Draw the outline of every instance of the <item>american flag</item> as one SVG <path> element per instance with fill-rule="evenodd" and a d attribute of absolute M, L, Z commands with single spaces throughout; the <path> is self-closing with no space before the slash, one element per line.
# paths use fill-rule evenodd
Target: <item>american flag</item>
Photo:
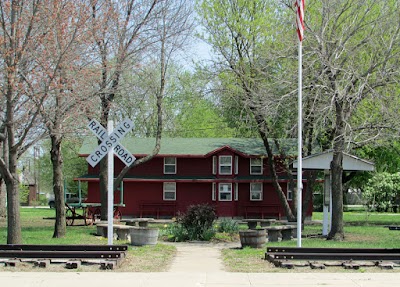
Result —
<path fill-rule="evenodd" d="M 298 37 L 300 42 L 303 40 L 304 28 L 304 4 L 305 0 L 296 0 L 295 4 L 296 12 L 296 24 Z"/>

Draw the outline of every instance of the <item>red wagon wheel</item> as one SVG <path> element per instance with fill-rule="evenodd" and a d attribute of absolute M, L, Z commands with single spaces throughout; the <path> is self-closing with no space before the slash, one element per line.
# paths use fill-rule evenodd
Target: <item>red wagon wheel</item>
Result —
<path fill-rule="evenodd" d="M 114 219 L 120 220 L 122 219 L 122 215 L 121 211 L 117 208 L 115 210 L 114 208 L 114 213 L 113 215 Z"/>
<path fill-rule="evenodd" d="M 93 225 L 94 221 L 94 215 L 89 208 L 86 208 L 85 212 L 84 213 L 85 225 L 89 225 L 89 226 Z"/>
<path fill-rule="evenodd" d="M 101 212 L 100 208 L 96 208 L 93 214 L 93 216 L 94 222 L 99 221 L 100 221 L 101 217 Z"/>
<path fill-rule="evenodd" d="M 72 226 L 74 222 L 75 216 L 75 210 L 70 208 L 67 208 L 66 213 L 66 225 L 68 226 Z"/>

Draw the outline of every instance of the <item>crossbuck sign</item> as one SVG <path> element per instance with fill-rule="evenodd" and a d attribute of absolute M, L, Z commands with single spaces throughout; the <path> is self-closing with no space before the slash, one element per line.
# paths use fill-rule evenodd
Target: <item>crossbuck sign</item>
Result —
<path fill-rule="evenodd" d="M 136 159 L 127 149 L 122 146 L 119 142 L 128 132 L 132 130 L 133 126 L 132 120 L 126 119 L 119 124 L 113 131 L 113 132 L 107 135 L 107 131 L 97 120 L 93 119 L 89 122 L 88 127 L 102 142 L 86 159 L 89 164 L 94 168 L 106 154 L 113 148 L 115 153 L 119 158 L 123 162 L 128 166 L 132 164 Z"/>

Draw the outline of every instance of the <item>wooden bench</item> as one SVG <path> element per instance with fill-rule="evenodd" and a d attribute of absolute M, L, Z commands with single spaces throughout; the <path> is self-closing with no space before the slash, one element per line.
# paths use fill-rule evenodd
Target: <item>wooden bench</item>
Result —
<path fill-rule="evenodd" d="M 283 240 L 291 240 L 293 237 L 293 230 L 295 230 L 297 226 L 289 225 L 283 225 L 279 226 L 273 226 L 265 227 L 267 234 L 268 238 L 268 242 L 277 242 Z"/>
<path fill-rule="evenodd" d="M 259 227 L 266 227 L 271 226 L 272 223 L 276 222 L 276 219 L 246 219 L 242 221 L 245 222 L 246 222 L 248 226 L 249 229 L 256 229 L 258 224 L 261 226 Z"/>
<path fill-rule="evenodd" d="M 130 230 L 134 227 L 132 226 L 124 225 L 120 224 L 117 224 L 113 225 L 113 236 L 118 240 L 130 240 Z M 97 235 L 104 237 L 108 237 L 108 224 L 98 224 L 96 225 L 97 231 Z"/>
<path fill-rule="evenodd" d="M 120 221 L 127 223 L 125 224 L 131 226 L 148 227 L 149 222 L 154 221 L 154 219 L 152 218 L 131 218 L 129 219 L 124 219 Z"/>
<path fill-rule="evenodd" d="M 165 216 L 172 217 L 176 216 L 176 203 L 174 202 L 143 202 L 139 204 L 140 214 L 141 219 L 145 214 L 155 216 L 158 220 L 161 216 Z"/>
<path fill-rule="evenodd" d="M 245 218 L 249 218 L 249 216 L 259 216 L 263 219 L 269 217 L 273 217 L 281 220 L 281 216 L 280 205 L 276 204 L 252 204 L 250 205 L 245 205 L 243 206 L 243 210 Z"/>

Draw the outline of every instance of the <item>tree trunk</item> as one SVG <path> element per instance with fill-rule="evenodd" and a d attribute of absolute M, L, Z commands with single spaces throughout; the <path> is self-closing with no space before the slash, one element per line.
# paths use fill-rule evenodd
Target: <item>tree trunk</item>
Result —
<path fill-rule="evenodd" d="M 9 169 L 11 177 L 5 179 L 7 188 L 7 240 L 7 244 L 21 244 L 22 242 L 20 216 L 19 185 L 17 170 L 16 168 L 17 164 L 17 156 L 16 152 L 10 152 L 9 159 Z"/>
<path fill-rule="evenodd" d="M 6 186 L 5 186 L 3 178 L 0 178 L 0 218 L 5 218 L 6 216 Z"/>
<path fill-rule="evenodd" d="M 6 188 L 4 180 L 0 174 L 0 218 L 5 218 L 7 213 L 6 210 L 6 197 L 7 195 Z M 3 158 L 5 162 L 8 162 L 8 153 L 5 149 L 7 145 L 5 144 L 7 143 L 3 142 L 0 145 L 0 156 L 3 156 Z"/>
<path fill-rule="evenodd" d="M 343 152 L 334 150 L 333 159 L 331 163 L 332 183 L 332 210 L 331 214 L 332 218 L 332 224 L 330 233 L 328 235 L 328 239 L 340 240 L 344 240 L 343 217 L 343 203 L 342 180 L 342 174 L 343 170 L 342 166 L 343 156 Z"/>
<path fill-rule="evenodd" d="M 254 110 L 253 111 L 256 121 L 258 125 L 259 133 L 262 139 L 267 152 L 270 171 L 273 179 L 272 182 L 275 190 L 284 209 L 288 221 L 295 221 L 295 218 L 289 205 L 286 197 L 282 190 L 282 189 L 278 182 L 278 177 L 276 171 L 274 157 L 273 153 L 266 134 L 264 131 L 266 129 L 264 120 L 263 120 L 262 116 L 256 114 Z"/>
<path fill-rule="evenodd" d="M 309 205 L 312 199 L 314 187 L 316 182 L 317 176 L 318 171 L 311 170 L 307 170 L 305 173 L 307 180 L 306 192 L 305 192 L 302 205 L 302 216 L 303 222 L 306 217 L 308 209 L 309 209 Z"/>
<path fill-rule="evenodd" d="M 331 184 L 332 200 L 332 209 L 331 213 L 332 219 L 332 223 L 331 230 L 328 235 L 328 239 L 340 240 L 344 240 L 343 215 L 343 190 L 342 186 L 343 166 L 343 153 L 345 144 L 345 140 L 344 136 L 345 130 L 344 112 L 345 104 L 340 101 L 337 98 L 335 104 L 336 120 L 335 133 L 333 151 L 333 158 L 331 164 L 331 168 L 332 180 Z"/>
<path fill-rule="evenodd" d="M 53 238 L 60 238 L 65 237 L 66 233 L 66 220 L 65 207 L 63 187 L 63 179 L 62 168 L 63 162 L 61 149 L 61 145 L 62 141 L 60 136 L 55 135 L 51 135 L 51 150 L 50 152 L 53 169 L 53 190 L 55 198 L 56 219 L 54 229 Z"/>
<path fill-rule="evenodd" d="M 106 221 L 104 220 L 108 220 L 108 197 L 107 193 L 108 173 L 108 160 L 106 155 L 100 162 L 99 181 L 101 209 L 101 220 Z"/>
<path fill-rule="evenodd" d="M 105 156 L 100 162 L 99 178 L 100 198 L 101 208 L 100 206 L 101 212 L 101 220 L 108 220 L 108 156 Z M 110 108 L 111 101 L 108 101 L 109 97 L 102 97 L 102 109 L 100 122 L 108 131 L 108 123 Z M 99 145 L 101 142 L 99 139 Z"/>

